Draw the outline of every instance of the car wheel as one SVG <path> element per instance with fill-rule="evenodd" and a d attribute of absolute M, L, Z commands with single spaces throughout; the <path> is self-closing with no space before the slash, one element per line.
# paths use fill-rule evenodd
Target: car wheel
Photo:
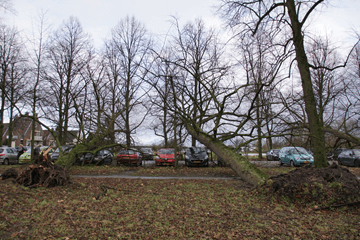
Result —
<path fill-rule="evenodd" d="M 9 165 L 9 160 L 7 159 L 4 160 L 4 165 Z"/>
<path fill-rule="evenodd" d="M 291 167 L 295 167 L 295 165 L 293 161 L 291 159 L 290 163 Z"/>
<path fill-rule="evenodd" d="M 359 160 L 355 160 L 354 165 L 356 167 L 360 167 L 360 158 Z"/>

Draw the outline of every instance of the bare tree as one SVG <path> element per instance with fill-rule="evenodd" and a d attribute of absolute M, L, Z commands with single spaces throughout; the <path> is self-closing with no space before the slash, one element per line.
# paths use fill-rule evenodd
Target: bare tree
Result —
<path fill-rule="evenodd" d="M 293 49 L 295 52 L 295 57 L 300 75 L 306 112 L 311 139 L 311 143 L 314 153 L 316 167 L 323 167 L 327 166 L 325 151 L 325 141 L 323 127 L 319 116 L 316 99 L 313 87 L 310 68 L 317 68 L 309 63 L 308 56 L 305 49 L 304 34 L 304 28 L 309 18 L 318 6 L 324 3 L 324 0 L 310 0 L 306 1 L 288 0 L 262 0 L 248 1 L 242 0 L 236 1 L 226 0 L 222 0 L 222 4 L 220 8 L 223 18 L 227 20 L 228 24 L 233 27 L 240 26 L 239 33 L 250 31 L 255 34 L 259 29 L 262 23 L 267 23 L 269 28 L 274 31 L 279 31 L 283 32 L 284 52 Z"/>
<path fill-rule="evenodd" d="M 67 140 L 68 132 L 71 121 L 74 114 L 74 110 L 73 99 L 75 99 L 81 94 L 85 84 L 82 80 L 81 76 L 81 72 L 91 59 L 92 55 L 92 48 L 89 35 L 84 32 L 78 19 L 74 17 L 70 17 L 67 21 L 63 22 L 59 29 L 52 34 L 47 50 L 47 60 L 48 62 L 46 74 L 46 78 L 49 84 L 48 94 L 47 99 L 49 100 L 47 103 L 48 108 L 46 113 L 50 120 L 56 124 L 56 129 L 58 133 L 61 144 L 64 144 Z"/>
<path fill-rule="evenodd" d="M 8 77 L 14 76 L 11 71 L 15 70 L 14 65 L 18 63 L 20 58 L 21 50 L 21 44 L 20 37 L 18 31 L 14 28 L 10 28 L 1 24 L 0 29 L 0 85 L 1 95 L 0 118 L 0 135 L 3 136 L 4 128 L 4 116 L 6 105 L 7 100 L 8 102 L 9 96 L 7 96 L 7 91 L 8 83 L 14 79 Z M 2 144 L 2 137 L 1 136 L 0 142 L 0 147 Z M 14 106 L 10 103 L 9 105 Z"/>
<path fill-rule="evenodd" d="M 144 103 L 144 98 L 147 92 L 144 80 L 147 73 L 146 67 L 151 41 L 148 37 L 145 27 L 133 17 L 126 17 L 124 20 L 120 21 L 116 27 L 112 31 L 112 36 L 110 40 L 106 42 L 105 64 L 107 65 L 107 75 L 109 83 L 109 97 L 111 100 L 110 111 L 114 113 L 121 111 L 121 119 L 116 121 L 116 127 L 121 129 L 125 136 L 125 142 L 129 148 L 132 144 L 132 136 L 141 125 L 147 115 L 145 109 L 144 114 L 138 114 Z"/>
<path fill-rule="evenodd" d="M 264 23 L 261 29 L 255 34 L 250 34 L 240 35 L 239 40 L 235 43 L 242 57 L 241 64 L 246 72 L 247 80 L 249 84 L 248 89 L 248 98 L 250 102 L 258 92 L 258 95 L 255 101 L 256 103 L 256 109 L 254 119 L 254 125 L 256 125 L 258 157 L 262 159 L 262 146 L 264 138 L 269 139 L 270 144 L 272 136 L 271 124 L 278 115 L 282 113 L 283 109 L 277 105 L 277 113 L 271 110 L 277 100 L 276 95 L 276 86 L 282 81 L 288 77 L 287 73 L 282 73 L 283 65 L 292 53 L 290 52 L 283 52 L 281 46 L 271 44 L 279 37 L 277 32 L 267 32 Z"/>
<path fill-rule="evenodd" d="M 244 137 L 252 135 L 246 130 L 250 125 L 251 120 L 255 107 L 254 101 L 245 103 L 246 98 L 244 94 L 248 85 L 246 82 L 242 83 L 236 79 L 230 73 L 230 65 L 226 65 L 223 46 L 219 41 L 213 31 L 206 29 L 202 21 L 198 20 L 194 23 L 189 23 L 182 29 L 176 27 L 178 33 L 175 38 L 175 44 L 172 44 L 174 52 L 171 57 L 167 56 L 159 55 L 165 65 L 169 63 L 176 72 L 170 74 L 167 79 L 169 80 L 173 99 L 167 102 L 167 108 L 170 113 L 178 118 L 192 137 L 210 149 L 233 168 L 244 180 L 254 184 L 264 181 L 267 176 L 257 168 L 240 155 L 233 149 L 226 146 L 225 142 L 240 136 Z M 248 144 L 244 141 L 243 145 Z M 258 96 L 257 92 L 254 96 Z"/>
<path fill-rule="evenodd" d="M 49 26 L 46 21 L 46 12 L 39 12 L 37 16 L 37 23 L 33 30 L 32 36 L 29 41 L 31 45 L 31 49 L 29 55 L 31 62 L 31 69 L 29 79 L 30 84 L 31 88 L 29 101 L 34 119 L 32 122 L 32 128 L 31 149 L 34 149 L 35 142 L 35 135 L 36 121 L 39 116 L 37 114 L 40 110 L 39 103 L 44 92 L 39 87 L 44 80 L 42 77 L 44 69 L 43 68 L 43 60 L 45 53 L 45 44 L 47 33 L 49 29 Z M 34 155 L 34 151 L 32 151 L 31 156 L 33 159 Z"/>

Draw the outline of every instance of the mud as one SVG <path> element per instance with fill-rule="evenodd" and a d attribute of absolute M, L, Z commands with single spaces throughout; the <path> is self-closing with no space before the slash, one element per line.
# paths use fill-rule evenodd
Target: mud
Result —
<path fill-rule="evenodd" d="M 302 204 L 314 203 L 315 204 L 325 205 L 342 204 L 360 200 L 360 183 L 356 176 L 346 168 L 334 164 L 326 168 L 318 169 L 314 167 L 308 166 L 296 169 L 288 173 L 272 177 L 267 180 L 265 184 L 261 185 L 257 189 L 270 195 Z"/>

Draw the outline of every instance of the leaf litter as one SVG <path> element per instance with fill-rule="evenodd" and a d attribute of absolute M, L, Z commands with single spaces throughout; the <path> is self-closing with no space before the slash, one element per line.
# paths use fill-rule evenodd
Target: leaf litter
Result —
<path fill-rule="evenodd" d="M 360 228 L 359 208 L 343 207 L 337 210 L 313 211 L 313 205 L 308 199 L 304 202 L 299 201 L 298 195 L 293 194 L 295 200 L 282 196 L 280 202 L 278 196 L 265 192 L 271 189 L 269 183 L 263 191 L 256 189 L 249 189 L 247 184 L 240 180 L 169 180 L 72 178 L 72 184 L 64 186 L 29 188 L 14 183 L 9 179 L 1 181 L 0 198 L 0 239 L 192 239 L 341 239 L 358 239 Z M 200 170 L 194 167 L 198 175 L 202 170 L 209 175 L 220 175 L 217 169 Z M 173 169 L 162 168 L 166 175 Z M 340 188 L 335 183 L 333 188 Z M 186 174 L 192 175 L 189 169 Z M 303 170 L 298 168 L 295 173 Z M 161 170 L 155 173 L 161 175 Z M 270 179 L 275 183 L 275 178 Z M 226 175 L 226 171 L 220 170 Z"/>

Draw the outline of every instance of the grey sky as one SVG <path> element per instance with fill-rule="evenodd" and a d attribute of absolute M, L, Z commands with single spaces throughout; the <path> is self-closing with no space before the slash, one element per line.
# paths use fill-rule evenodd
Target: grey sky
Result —
<path fill-rule="evenodd" d="M 192 20 L 198 17 L 202 18 L 208 23 L 214 22 L 215 18 L 212 14 L 212 10 L 211 6 L 217 4 L 219 0 L 183 0 L 179 1 L 169 0 L 108 0 L 13 0 L 15 10 L 19 13 L 11 18 L 13 23 L 21 29 L 29 29 L 31 26 L 31 20 L 36 14 L 38 10 L 47 11 L 47 16 L 49 20 L 55 28 L 70 16 L 76 16 L 80 21 L 85 31 L 91 34 L 94 39 L 96 45 L 101 44 L 104 37 L 108 37 L 112 28 L 122 19 L 128 15 L 133 16 L 145 24 L 149 31 L 158 34 L 166 32 L 170 25 L 168 22 L 171 15 L 179 17 L 181 22 Z"/>
<path fill-rule="evenodd" d="M 65 20 L 72 16 L 78 17 L 85 31 L 90 34 L 94 40 L 96 48 L 101 46 L 103 39 L 110 37 L 110 32 L 120 20 L 128 16 L 134 16 L 139 20 L 144 23 L 149 31 L 156 34 L 165 34 L 170 26 L 169 21 L 173 15 L 179 18 L 181 24 L 191 21 L 199 17 L 203 19 L 208 26 L 219 26 L 220 24 L 218 17 L 213 15 L 214 10 L 213 6 L 219 4 L 221 0 L 108 0 L 11 0 L 18 15 L 6 14 L 7 24 L 16 26 L 27 33 L 31 28 L 32 24 L 32 20 L 40 10 L 47 11 L 47 18 L 55 30 Z M 356 40 L 354 36 L 354 30 L 360 33 L 360 0 L 328 0 L 327 3 L 331 3 L 318 9 L 310 23 L 312 33 L 319 34 L 327 34 L 338 45 L 344 47 L 344 54 Z M 150 142 L 154 139 L 149 139 L 145 142 Z"/>

